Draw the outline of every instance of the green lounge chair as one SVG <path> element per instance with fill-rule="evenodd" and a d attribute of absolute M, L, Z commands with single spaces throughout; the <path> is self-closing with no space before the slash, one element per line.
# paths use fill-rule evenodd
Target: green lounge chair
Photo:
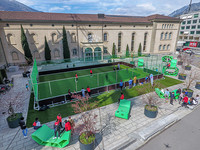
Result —
<path fill-rule="evenodd" d="M 37 142 L 38 144 L 46 146 L 57 147 L 62 148 L 69 144 L 71 136 L 71 130 L 66 132 L 65 130 L 60 136 L 60 138 L 53 139 L 54 135 L 54 130 L 49 128 L 47 125 L 43 125 L 42 127 L 37 130 L 31 135 L 33 140 Z"/>
<path fill-rule="evenodd" d="M 129 118 L 129 114 L 131 105 L 131 101 L 125 100 L 120 100 L 119 108 L 118 109 L 115 113 L 115 116 L 121 118 L 128 119 Z"/>

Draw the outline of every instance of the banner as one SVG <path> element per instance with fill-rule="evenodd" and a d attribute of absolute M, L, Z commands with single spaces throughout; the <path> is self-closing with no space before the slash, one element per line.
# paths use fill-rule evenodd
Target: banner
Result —
<path fill-rule="evenodd" d="M 192 47 L 197 47 L 197 43 L 199 42 L 190 42 L 189 46 Z"/>

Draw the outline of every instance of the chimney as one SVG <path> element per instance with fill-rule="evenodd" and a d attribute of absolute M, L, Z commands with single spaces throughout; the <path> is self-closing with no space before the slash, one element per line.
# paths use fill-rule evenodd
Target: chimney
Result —
<path fill-rule="evenodd" d="M 98 18 L 105 18 L 105 15 L 103 14 L 98 14 Z"/>

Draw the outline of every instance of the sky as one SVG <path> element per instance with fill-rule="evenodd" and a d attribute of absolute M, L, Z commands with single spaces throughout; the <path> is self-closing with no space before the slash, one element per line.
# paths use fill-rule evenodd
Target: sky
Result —
<path fill-rule="evenodd" d="M 155 14 L 160 14 L 167 15 L 180 8 L 186 5 L 189 5 L 190 0 L 16 0 L 30 7 L 39 11 L 45 12 L 66 13 L 72 13 L 91 14 L 95 14 L 100 13 L 118 15 L 126 15 L 141 16 L 145 16 Z M 193 0 L 193 3 L 200 2 L 200 0 Z"/>

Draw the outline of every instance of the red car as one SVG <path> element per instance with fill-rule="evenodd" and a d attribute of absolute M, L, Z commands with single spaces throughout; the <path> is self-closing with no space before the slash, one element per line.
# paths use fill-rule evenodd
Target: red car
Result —
<path fill-rule="evenodd" d="M 182 51 L 191 50 L 190 48 L 183 48 Z"/>

